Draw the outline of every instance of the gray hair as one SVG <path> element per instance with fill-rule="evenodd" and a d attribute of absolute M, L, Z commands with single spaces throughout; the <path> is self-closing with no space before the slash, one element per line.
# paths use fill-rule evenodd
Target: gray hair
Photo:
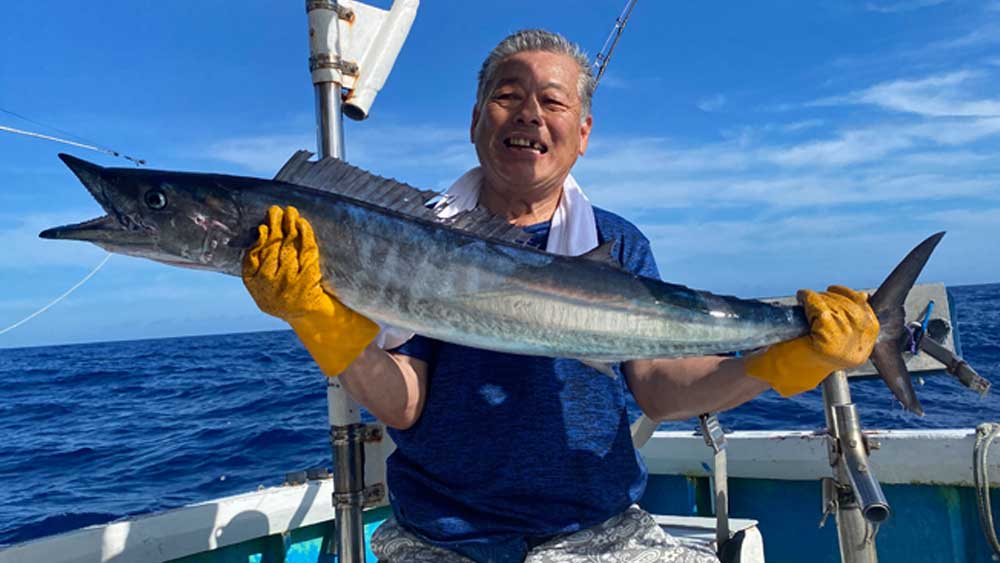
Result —
<path fill-rule="evenodd" d="M 591 101 L 596 85 L 592 68 L 587 55 L 579 46 L 559 34 L 539 29 L 528 29 L 515 32 L 503 39 L 488 55 L 479 71 L 476 103 L 476 107 L 481 109 L 492 85 L 497 68 L 503 60 L 518 53 L 528 51 L 542 51 L 569 56 L 576 62 L 579 70 L 578 93 L 581 103 L 581 120 L 591 115 Z"/>

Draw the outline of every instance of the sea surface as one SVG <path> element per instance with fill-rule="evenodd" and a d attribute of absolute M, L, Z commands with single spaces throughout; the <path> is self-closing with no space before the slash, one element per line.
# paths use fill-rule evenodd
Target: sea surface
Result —
<path fill-rule="evenodd" d="M 269 332 L 0 350 L 0 544 L 14 543 L 132 515 L 161 510 L 282 483 L 285 473 L 330 464 L 324 379 L 291 331 Z M 904 412 L 879 380 L 853 382 L 852 392 L 865 428 L 968 428 L 985 421 L 1000 421 L 1000 403 L 995 392 L 983 399 L 947 376 L 926 378 L 917 391 L 927 413 L 922 419 Z M 964 357 L 982 375 L 994 382 L 1000 380 L 1000 284 L 951 288 Z M 770 392 L 720 417 L 726 430 L 817 429 L 824 423 L 820 392 L 814 391 L 788 400 Z M 663 425 L 673 429 L 694 429 L 696 420 Z"/>

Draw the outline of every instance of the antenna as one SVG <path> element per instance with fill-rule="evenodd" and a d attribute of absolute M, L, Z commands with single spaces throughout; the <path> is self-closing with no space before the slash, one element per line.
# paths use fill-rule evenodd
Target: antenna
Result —
<path fill-rule="evenodd" d="M 637 0 L 627 0 L 624 8 L 621 14 L 617 18 L 613 27 L 601 50 L 596 57 L 593 65 L 595 68 L 595 89 L 604 73 L 616 45 L 621 35 L 634 7 Z"/>

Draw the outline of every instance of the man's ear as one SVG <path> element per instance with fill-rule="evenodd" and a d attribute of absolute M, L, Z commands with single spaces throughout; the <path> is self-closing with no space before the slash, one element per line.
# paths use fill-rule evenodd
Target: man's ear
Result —
<path fill-rule="evenodd" d="M 470 136 L 470 142 L 475 143 L 475 131 L 479 118 L 479 109 L 477 105 L 473 106 L 472 116 L 469 134 Z"/>
<path fill-rule="evenodd" d="M 584 121 L 580 126 L 580 143 L 579 154 L 580 156 L 584 155 L 589 142 L 589 138 L 592 128 L 592 122 L 593 124 L 592 116 L 588 115 Z"/>

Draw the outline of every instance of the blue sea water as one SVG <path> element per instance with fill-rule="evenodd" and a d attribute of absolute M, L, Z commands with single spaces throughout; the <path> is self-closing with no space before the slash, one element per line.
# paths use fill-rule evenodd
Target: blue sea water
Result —
<path fill-rule="evenodd" d="M 117 519 L 123 516 L 161 510 L 281 483 L 286 472 L 330 464 L 324 379 L 291 331 L 271 332 L 0 350 L 0 544 L 8 544 Z M 903 411 L 879 380 L 852 382 L 852 393 L 866 428 L 960 428 L 1000 419 L 1000 402 L 991 396 L 981 399 L 949 377 L 930 377 L 917 390 L 927 414 L 921 419 Z M 952 288 L 964 356 L 979 373 L 992 381 L 1000 380 L 1000 283 Z M 720 417 L 726 429 L 816 429 L 823 425 L 820 392 L 814 391 L 786 400 L 770 392 Z M 665 424 L 673 429 L 693 429 L 694 421 Z"/>

